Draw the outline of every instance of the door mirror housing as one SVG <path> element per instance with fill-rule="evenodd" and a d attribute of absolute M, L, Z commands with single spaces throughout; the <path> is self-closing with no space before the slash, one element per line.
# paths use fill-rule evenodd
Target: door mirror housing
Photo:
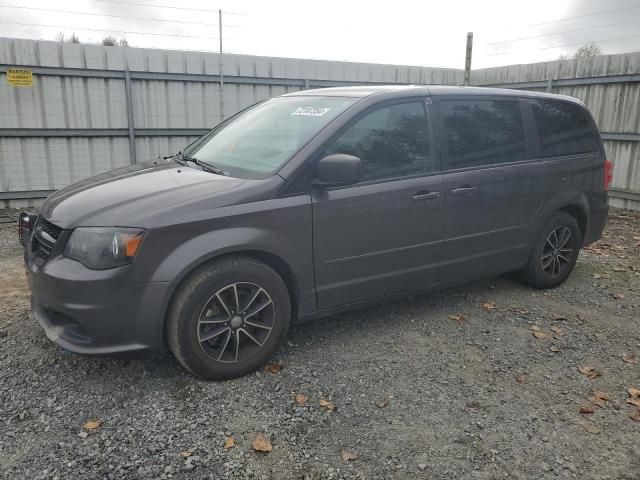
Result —
<path fill-rule="evenodd" d="M 316 178 L 312 184 L 319 187 L 327 187 L 349 185 L 357 183 L 362 178 L 362 160 L 358 157 L 346 154 L 331 154 L 320 159 L 317 165 L 317 173 Z"/>

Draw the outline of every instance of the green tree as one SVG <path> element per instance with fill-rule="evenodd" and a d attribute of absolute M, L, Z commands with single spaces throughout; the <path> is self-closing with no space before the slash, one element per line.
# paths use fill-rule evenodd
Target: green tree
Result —
<path fill-rule="evenodd" d="M 104 46 L 116 46 L 117 44 L 117 40 L 112 36 L 108 36 L 103 38 L 101 44 Z"/>

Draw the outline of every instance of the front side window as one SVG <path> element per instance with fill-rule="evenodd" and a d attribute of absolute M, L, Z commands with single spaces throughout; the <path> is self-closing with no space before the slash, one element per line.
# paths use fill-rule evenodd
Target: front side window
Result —
<path fill-rule="evenodd" d="M 431 157 L 429 132 L 424 102 L 417 101 L 381 107 L 367 114 L 358 120 L 350 127 L 326 150 L 325 154 L 345 153 L 359 157 L 363 164 L 363 181 L 402 177 L 426 173 L 434 170 L 434 163 Z"/>
<path fill-rule="evenodd" d="M 301 96 L 274 98 L 250 108 L 229 122 L 214 130 L 195 142 L 184 150 L 184 155 L 215 166 L 232 176 L 244 178 L 262 178 L 275 171 L 325 126 L 355 102 L 358 99 L 343 97 Z"/>
<path fill-rule="evenodd" d="M 558 156 L 589 153 L 598 151 L 599 146 L 595 132 L 583 109 L 576 104 L 554 100 L 536 100 L 532 102 L 533 113 L 539 136 L 540 142 L 541 157 L 546 158 Z"/>
<path fill-rule="evenodd" d="M 444 100 L 440 102 L 440 108 L 444 121 L 448 151 L 448 167 L 452 169 L 498 164 L 525 160 L 527 155 L 524 130 L 519 100 L 488 100 Z"/>

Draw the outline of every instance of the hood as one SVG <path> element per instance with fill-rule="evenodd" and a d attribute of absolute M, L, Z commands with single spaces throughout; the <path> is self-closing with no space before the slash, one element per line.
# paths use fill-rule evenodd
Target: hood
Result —
<path fill-rule="evenodd" d="M 135 224 L 135 220 L 147 213 L 178 203 L 236 188 L 247 180 L 218 175 L 172 162 L 151 162 L 122 168 L 101 174 L 71 185 L 56 192 L 47 199 L 41 208 L 41 214 L 49 221 L 63 228 L 72 228 L 76 226 L 145 226 Z"/>

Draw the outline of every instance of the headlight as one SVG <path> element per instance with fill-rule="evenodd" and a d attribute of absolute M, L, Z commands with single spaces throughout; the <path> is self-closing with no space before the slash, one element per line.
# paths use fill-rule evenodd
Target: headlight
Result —
<path fill-rule="evenodd" d="M 90 269 L 100 270 L 113 268 L 129 264 L 135 256 L 142 242 L 145 230 L 132 228 L 80 227 L 74 229 L 64 249 L 64 255 L 69 258 L 80 262 Z"/>

